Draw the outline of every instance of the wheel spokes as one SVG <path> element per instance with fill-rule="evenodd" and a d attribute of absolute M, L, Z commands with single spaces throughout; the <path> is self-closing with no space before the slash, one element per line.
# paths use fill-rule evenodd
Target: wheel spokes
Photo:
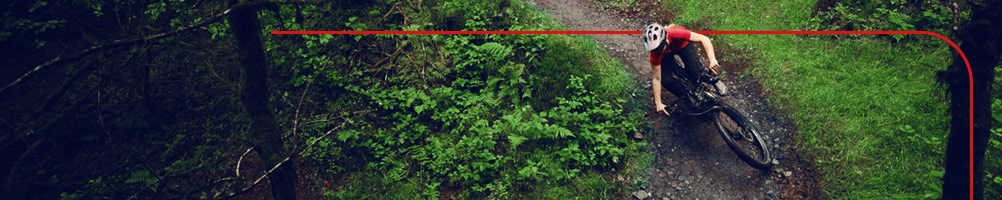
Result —
<path fill-rule="evenodd" d="M 739 135 L 741 135 L 745 140 L 746 141 L 753 143 L 756 141 L 754 141 L 755 139 L 753 134 L 750 130 L 742 128 Z"/>
<path fill-rule="evenodd" d="M 735 140 L 739 141 L 745 139 L 743 138 L 747 138 L 744 132 L 745 132 L 730 116 L 723 112 L 718 113 L 723 116 L 722 117 L 725 129 L 730 133 L 729 135 Z"/>
<path fill-rule="evenodd" d="M 740 158 L 754 167 L 764 169 L 772 166 L 772 159 L 769 152 L 768 146 L 755 128 L 745 116 L 735 109 L 727 106 L 721 106 L 720 112 L 715 116 L 718 130 L 725 141 L 738 156 Z"/>
<path fill-rule="evenodd" d="M 721 122 L 723 123 L 724 127 L 736 144 L 741 149 L 753 157 L 761 156 L 760 150 L 753 132 L 751 130 L 744 127 L 740 126 L 735 119 L 731 116 L 724 112 L 720 112 Z"/>

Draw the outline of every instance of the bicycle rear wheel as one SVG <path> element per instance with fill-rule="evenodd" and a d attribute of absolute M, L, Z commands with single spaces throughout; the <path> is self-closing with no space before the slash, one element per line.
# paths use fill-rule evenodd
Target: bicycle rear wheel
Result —
<path fill-rule="evenodd" d="M 745 116 L 736 109 L 728 105 L 721 104 L 720 109 L 713 114 L 718 130 L 726 143 L 741 159 L 753 167 L 760 169 L 769 169 L 772 165 L 772 158 L 767 145 L 756 129 Z"/>

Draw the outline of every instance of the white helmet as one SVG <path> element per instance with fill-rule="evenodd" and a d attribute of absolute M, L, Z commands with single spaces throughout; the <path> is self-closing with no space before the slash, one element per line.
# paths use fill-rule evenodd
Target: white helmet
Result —
<path fill-rule="evenodd" d="M 646 51 L 650 51 L 656 49 L 660 44 L 665 39 L 666 33 L 665 29 L 659 23 L 653 23 L 648 25 L 643 29 L 642 33 L 642 37 Z"/>

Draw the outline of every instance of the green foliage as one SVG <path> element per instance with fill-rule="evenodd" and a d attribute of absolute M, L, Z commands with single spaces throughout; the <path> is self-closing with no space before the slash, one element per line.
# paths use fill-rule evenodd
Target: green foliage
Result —
<path fill-rule="evenodd" d="M 51 30 L 65 26 L 66 20 L 62 19 L 48 19 L 36 20 L 14 17 L 4 17 L 0 19 L 0 37 L 0 41 L 5 41 L 19 32 L 12 32 L 15 31 L 23 31 L 19 34 L 28 34 L 35 35 L 45 33 L 50 30 Z M 45 46 L 46 42 L 44 39 L 38 38 L 33 38 L 34 44 L 34 48 L 39 49 Z M 45 1 L 40 1 L 35 4 L 33 8 L 46 6 Z"/>
<path fill-rule="evenodd" d="M 304 150 L 304 158 L 328 177 L 338 177 L 339 188 L 325 191 L 325 197 L 345 199 L 417 199 L 455 193 L 468 198 L 505 198 L 534 185 L 568 183 L 575 187 L 545 188 L 546 193 L 602 198 L 614 185 L 597 174 L 620 169 L 644 143 L 628 139 L 642 120 L 632 101 L 623 100 L 636 85 L 622 66 L 586 37 L 529 35 L 525 36 L 470 35 L 450 36 L 336 36 L 332 35 L 276 36 L 266 33 L 275 29 L 388 30 L 533 30 L 562 28 L 526 1 L 407 0 L 403 1 L 378 1 L 288 2 L 280 4 L 278 16 L 269 11 L 261 11 L 265 49 L 270 65 L 271 106 L 293 152 L 315 141 L 316 145 Z M 72 199 L 127 199 L 131 196 L 180 196 L 201 198 L 240 187 L 241 180 L 227 181 L 249 138 L 235 137 L 248 129 L 249 122 L 239 101 L 240 69 L 231 66 L 238 61 L 231 52 L 236 48 L 225 20 L 140 45 L 102 50 L 51 73 L 70 75 L 83 67 L 94 66 L 66 90 L 66 95 L 41 114 L 41 124 L 54 124 L 54 128 L 27 139 L 47 138 L 41 146 L 56 146 L 60 149 L 35 151 L 41 160 L 26 160 L 23 169 L 47 169 L 19 176 L 16 182 L 48 182 L 59 187 L 37 197 Z M 13 4 L 3 14 L 0 41 L 36 35 L 72 33 L 65 47 L 45 46 L 43 39 L 34 42 L 47 53 L 72 52 L 75 46 L 166 32 L 202 21 L 229 7 L 225 2 L 155 0 L 112 5 L 105 1 L 85 0 L 56 5 L 48 0 Z M 320 136 L 347 118 L 354 121 L 327 137 Z M 52 117 L 64 115 L 79 121 L 70 126 Z M 40 82 L 59 82 L 63 76 L 44 76 Z M 51 133 L 76 135 L 64 140 Z M 18 130 L 38 130 L 33 126 L 17 126 Z M 65 26 L 66 19 L 84 22 Z M 37 110 L 34 104 L 25 104 L 29 112 Z M 63 159 L 62 153 L 82 149 Z M 254 177 L 253 172 L 242 174 L 241 178 Z M 245 166 L 255 162 L 243 159 Z"/>
<path fill-rule="evenodd" d="M 103 14 L 101 9 L 102 9 L 103 6 L 101 1 L 99 0 L 83 0 L 82 3 L 86 4 L 86 6 L 90 8 L 95 16 L 99 17 Z"/>
<path fill-rule="evenodd" d="M 992 84 L 991 94 L 992 98 L 991 113 L 993 119 L 987 149 L 986 147 L 984 168 L 986 174 L 984 178 L 984 189 L 986 199 L 993 198 L 1002 197 L 1002 159 L 996 159 L 1002 156 L 1002 83 L 999 82 L 999 75 L 1002 75 L 1002 66 L 995 66 L 995 73 L 996 75 L 995 80 Z"/>
<path fill-rule="evenodd" d="M 513 194 L 513 199 L 608 199 L 618 189 L 615 184 L 606 180 L 601 176 L 597 174 L 586 174 L 588 175 L 579 176 L 559 184 L 542 184 L 534 186 L 525 186 L 529 189 L 518 194 Z"/>
<path fill-rule="evenodd" d="M 157 186 L 158 180 L 150 171 L 146 170 L 141 170 L 134 172 L 130 175 L 128 179 L 125 180 L 125 184 L 137 184 L 141 186 L 139 187 L 145 188 L 149 187 L 153 192 L 157 191 Z"/>
<path fill-rule="evenodd" d="M 143 12 L 152 20 L 157 20 L 161 14 L 165 12 L 167 8 L 167 2 L 165 1 L 158 1 L 160 2 L 155 2 L 148 5 L 147 4 L 147 9 Z"/>
<path fill-rule="evenodd" d="M 819 4 L 819 10 L 811 20 L 810 26 L 814 29 L 837 30 L 925 30 L 932 31 L 947 35 L 953 25 L 955 14 L 959 15 L 961 22 L 969 16 L 969 11 L 961 10 L 961 13 L 957 13 L 949 6 L 949 2 L 943 1 L 923 0 L 918 2 L 902 0 L 880 1 L 858 0 L 847 0 L 837 2 L 829 8 Z M 907 37 L 904 35 L 889 35 L 898 43 Z"/>
<path fill-rule="evenodd" d="M 634 5 L 637 1 L 638 0 L 596 0 L 603 3 L 614 7 L 620 9 L 625 9 L 630 7 Z"/>
<path fill-rule="evenodd" d="M 421 188 L 419 184 L 414 182 L 391 180 L 379 175 L 379 172 L 369 171 L 364 171 L 351 174 L 350 177 L 353 181 L 344 186 L 344 189 L 337 191 L 328 191 L 324 193 L 324 199 L 390 199 L 394 200 L 413 199 L 420 199 L 420 195 Z"/>
<path fill-rule="evenodd" d="M 332 113 L 367 113 L 362 115 L 348 114 L 356 122 L 338 133 L 335 137 L 323 139 L 305 155 L 334 173 L 350 173 L 354 170 L 365 170 L 382 174 L 378 182 L 390 185 L 407 185 L 404 194 L 418 194 L 426 198 L 436 198 L 444 187 L 460 187 L 462 196 L 503 198 L 511 196 L 516 186 L 579 180 L 580 175 L 588 174 L 582 185 L 602 185 L 595 194 L 605 194 L 611 184 L 585 171 L 596 170 L 603 171 L 622 167 L 630 152 L 644 146 L 626 136 L 638 131 L 641 114 L 626 109 L 629 102 L 623 98 L 635 83 L 621 65 L 600 50 L 594 42 L 582 37 L 532 35 L 528 36 L 461 35 L 456 36 L 302 36 L 303 46 L 299 48 L 267 47 L 274 57 L 273 62 L 286 64 L 291 69 L 290 84 L 297 87 L 308 84 L 338 93 L 338 99 L 325 107 Z M 423 29 L 453 22 L 462 22 L 460 28 L 473 30 L 532 29 L 549 28 L 555 24 L 523 1 L 502 2 L 450 0 L 416 7 L 402 6 L 412 21 L 408 28 Z M 346 11 L 346 28 L 401 27 L 405 26 L 373 22 L 371 17 L 382 17 L 385 5 L 375 4 Z M 349 189 L 329 193 L 336 198 L 362 198 L 368 189 Z M 365 160 L 364 169 L 353 169 L 336 164 L 348 160 Z M 306 128 L 303 136 L 309 142 L 323 131 L 318 128 Z M 365 59 L 365 55 L 396 56 L 385 58 Z M 366 43 L 376 43 L 370 48 L 357 48 Z M 363 59 L 343 59 L 355 54 Z M 434 10 L 442 12 L 420 12 L 420 10 Z"/>
<path fill-rule="evenodd" d="M 456 1 L 448 0 L 443 2 L 437 7 L 441 14 L 431 14 L 446 18 L 447 24 L 449 20 L 457 22 L 462 22 L 462 26 L 454 27 L 448 27 L 467 30 L 503 30 L 510 26 L 509 18 L 505 15 L 512 12 L 506 8 L 510 2 L 506 1 Z"/>

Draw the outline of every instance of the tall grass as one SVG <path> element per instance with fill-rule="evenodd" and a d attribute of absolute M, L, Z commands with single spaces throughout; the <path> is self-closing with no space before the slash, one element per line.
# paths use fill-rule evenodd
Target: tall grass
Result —
<path fill-rule="evenodd" d="M 949 129 L 947 108 L 942 87 L 937 85 L 934 75 L 937 70 L 945 69 L 951 58 L 946 45 L 918 46 L 895 43 L 874 37 L 780 36 L 727 35 L 729 36 L 710 36 L 717 41 L 751 53 L 753 68 L 749 71 L 769 93 L 770 105 L 787 112 L 797 126 L 799 143 L 820 170 L 823 194 L 834 199 L 910 198 L 938 198 L 945 139 Z M 678 14 L 674 23 L 683 25 L 703 23 L 708 30 L 795 30 L 809 27 L 811 10 L 816 1 L 726 0 L 715 1 L 675 0 L 669 4 Z M 733 55 L 723 54 L 719 58 L 726 60 Z"/>

